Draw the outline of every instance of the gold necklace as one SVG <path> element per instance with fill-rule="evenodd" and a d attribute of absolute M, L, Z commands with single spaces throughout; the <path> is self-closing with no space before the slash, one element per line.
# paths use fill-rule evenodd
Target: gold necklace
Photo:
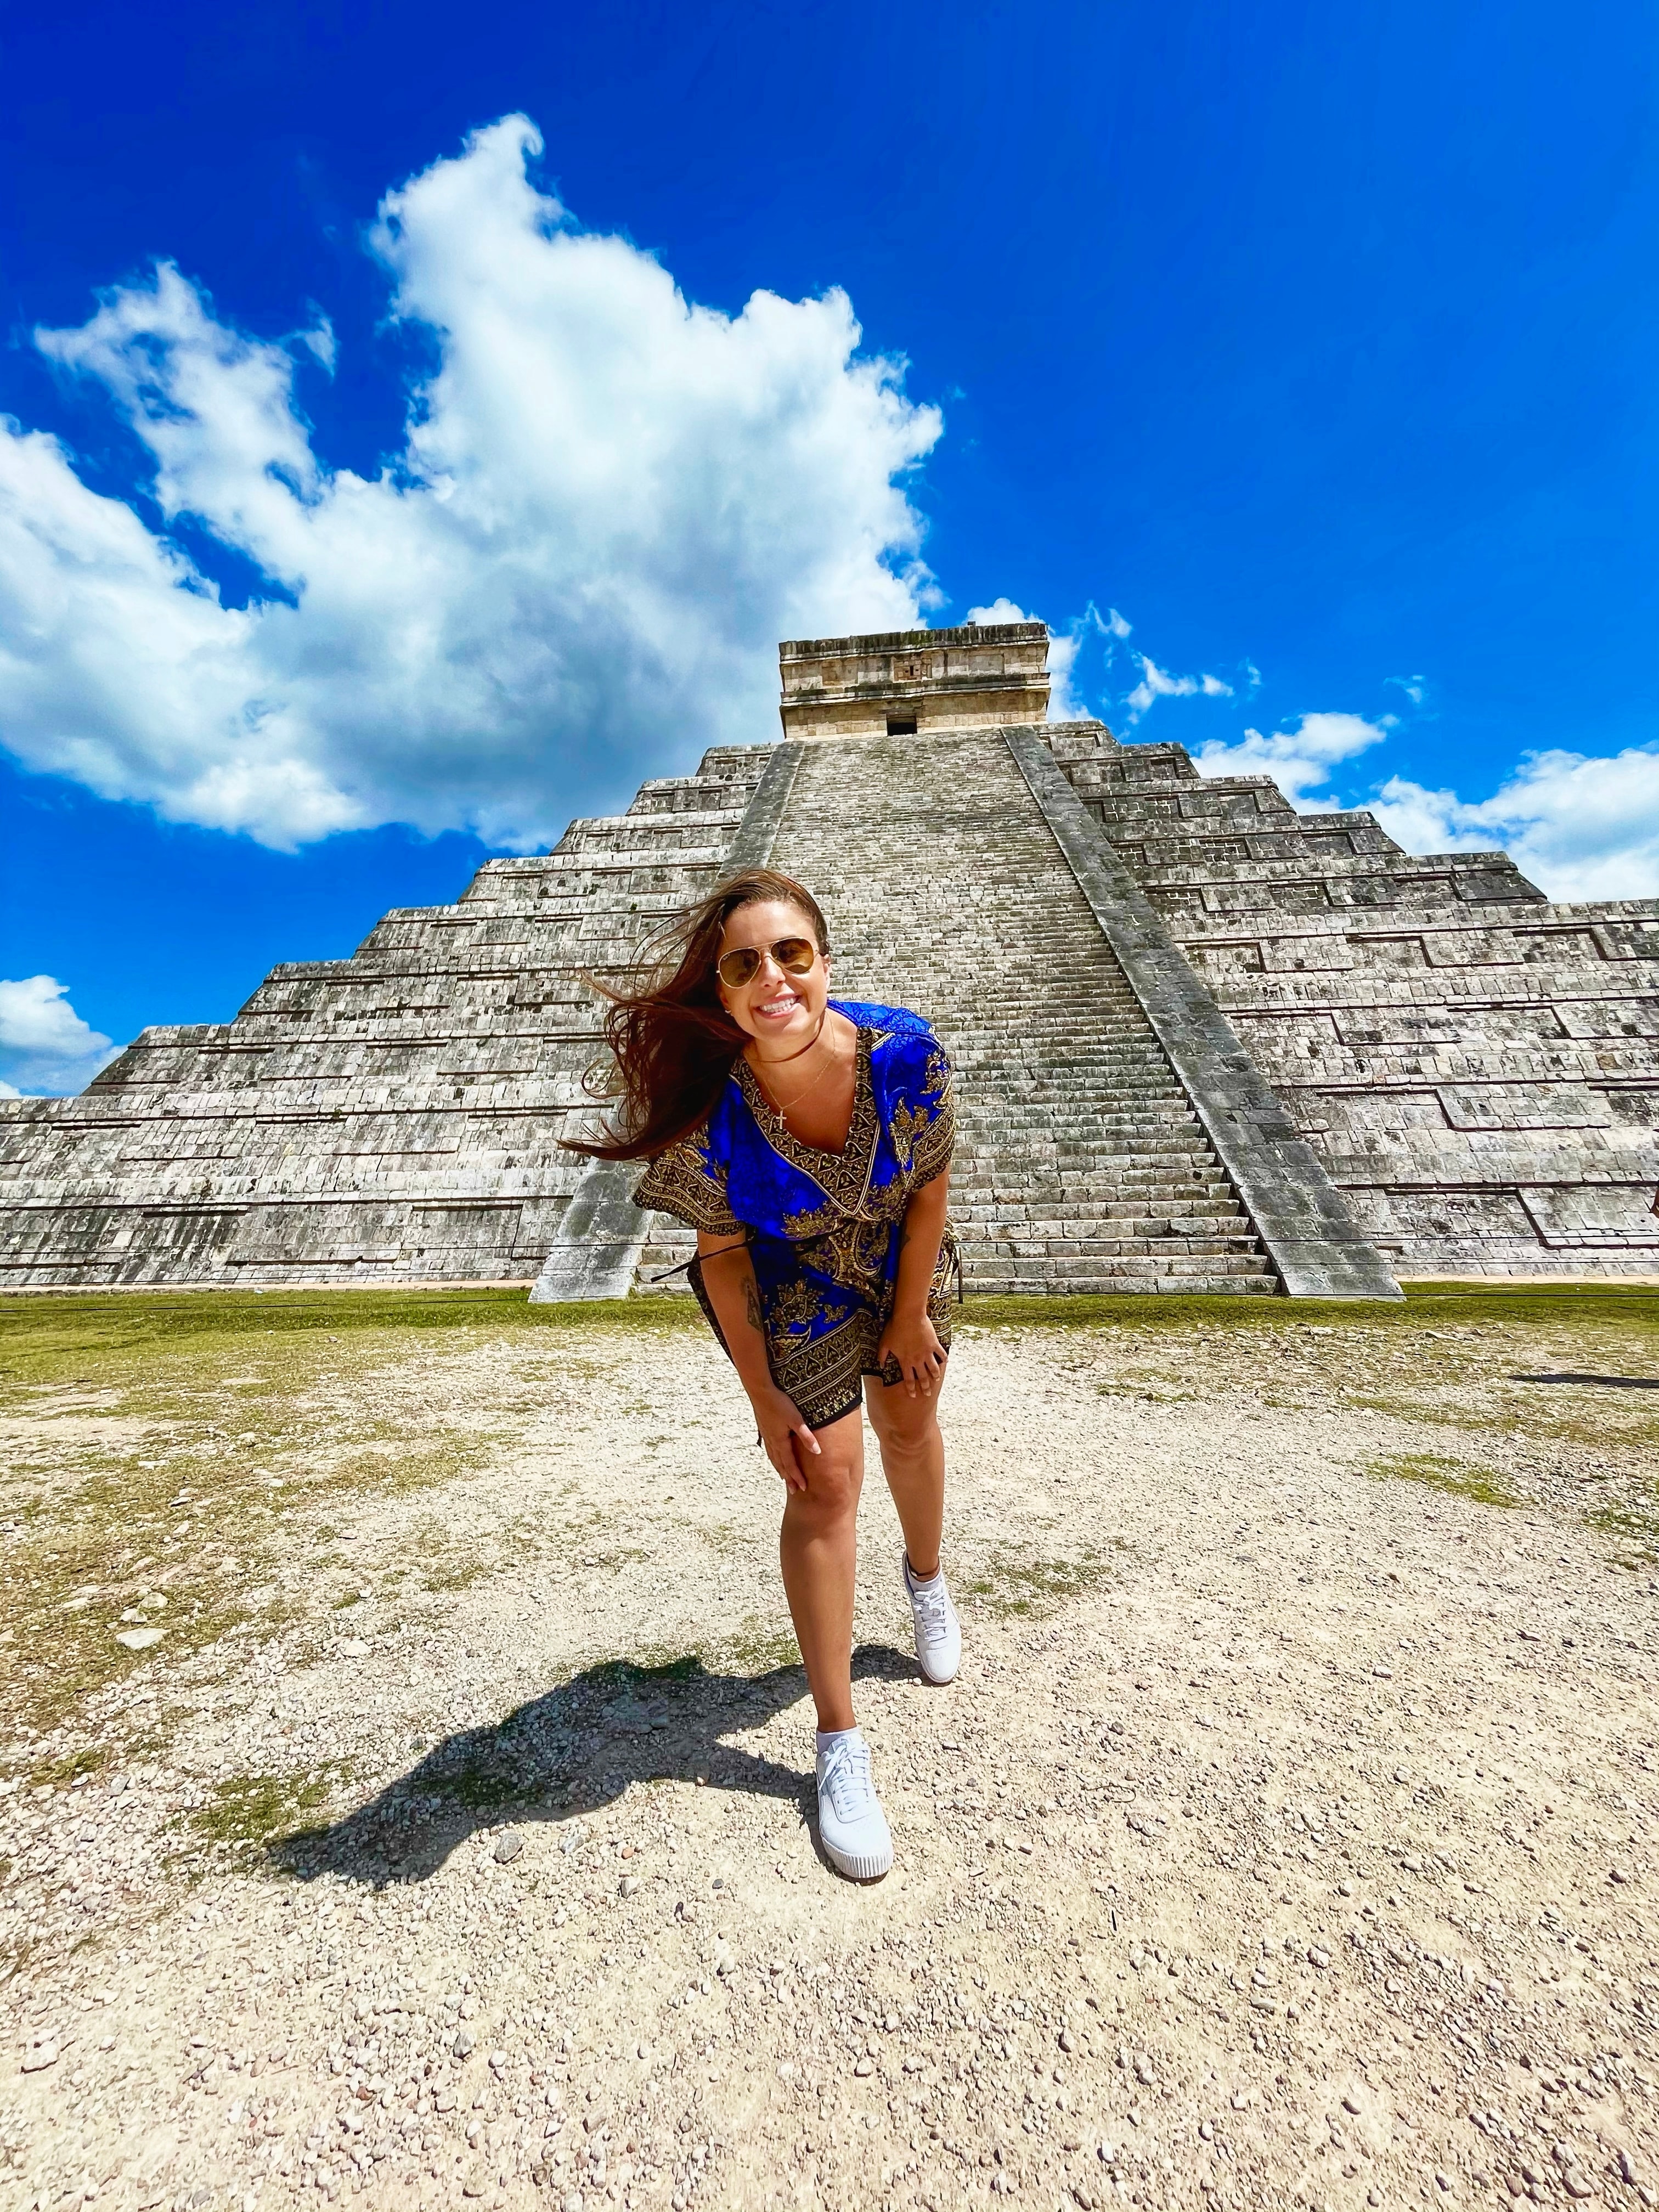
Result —
<path fill-rule="evenodd" d="M 821 1084 L 830 1069 L 838 1064 L 833 1048 L 830 1058 L 816 1077 L 786 1103 L 780 1103 L 754 1063 L 750 1064 L 763 1093 L 780 1120 L 783 1119 Z M 821 1022 L 818 1032 L 812 1043 L 799 1053 L 789 1056 L 789 1060 L 805 1056 L 823 1037 L 824 1023 Z"/>

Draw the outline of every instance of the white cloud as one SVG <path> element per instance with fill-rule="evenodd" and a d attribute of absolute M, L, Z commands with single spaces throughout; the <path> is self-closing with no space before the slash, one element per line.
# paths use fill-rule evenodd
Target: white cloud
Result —
<path fill-rule="evenodd" d="M 964 617 L 965 625 L 992 625 L 1024 622 L 1039 619 L 1027 614 L 1006 597 L 1000 597 L 988 605 L 970 608 Z"/>
<path fill-rule="evenodd" d="M 117 1054 L 110 1038 L 93 1030 L 69 1004 L 66 985 L 45 974 L 24 979 L 0 981 L 0 1056 L 16 1081 L 0 1084 L 0 1097 L 78 1091 Z"/>
<path fill-rule="evenodd" d="M 1593 900 L 1659 896 L 1659 748 L 1629 748 L 1613 757 L 1591 757 L 1558 749 L 1528 754 L 1490 799 L 1468 804 L 1451 790 L 1431 790 L 1403 778 L 1391 777 L 1381 786 L 1373 809 L 1382 825 L 1406 849 L 1419 853 L 1504 847 L 1523 872 L 1554 899 Z"/>
<path fill-rule="evenodd" d="M 1160 697 L 1202 696 L 1206 697 L 1233 696 L 1233 687 L 1213 674 L 1174 676 L 1159 668 L 1149 657 L 1137 653 L 1132 656 L 1141 671 L 1140 680 L 1125 698 L 1126 720 L 1130 726 L 1138 722 Z M 1114 635 L 1127 635 L 1127 624 L 1124 631 Z"/>
<path fill-rule="evenodd" d="M 1207 743 L 1193 757 L 1200 773 L 1209 776 L 1262 775 L 1273 777 L 1292 805 L 1305 810 L 1328 809 L 1340 803 L 1323 792 L 1334 767 L 1382 741 L 1393 724 L 1388 716 L 1373 721 L 1351 713 L 1316 712 L 1302 715 L 1296 729 L 1265 734 L 1251 727 L 1237 744 Z"/>
<path fill-rule="evenodd" d="M 1129 635 L 1131 626 L 1114 606 L 1103 615 L 1091 600 L 1080 616 L 1073 618 L 1062 632 L 1052 633 L 1048 659 L 1051 686 L 1048 720 L 1057 722 L 1092 719 L 1095 712 L 1075 686 L 1078 660 L 1086 644 L 1097 636 L 1103 641 L 1104 660 L 1109 667 L 1115 655 L 1116 642 Z"/>
<path fill-rule="evenodd" d="M 58 441 L 0 421 L 0 728 L 20 760 L 180 820 L 244 831 L 278 847 L 393 818 L 529 847 L 560 831 L 584 787 L 613 789 L 714 741 L 753 742 L 775 717 L 775 641 L 792 635 L 911 627 L 935 598 L 906 480 L 940 434 L 939 414 L 904 397 L 902 362 L 859 354 L 860 330 L 843 293 L 795 302 L 758 291 L 736 317 L 689 304 L 658 262 L 623 239 L 586 234 L 526 175 L 541 141 L 523 117 L 507 117 L 385 199 L 373 240 L 391 279 L 394 318 L 413 329 L 436 366 L 412 391 L 404 447 L 373 479 L 330 467 L 314 449 L 294 389 L 296 352 L 330 365 L 334 336 L 325 323 L 283 345 L 239 334 L 173 267 L 110 293 L 85 326 L 37 337 L 63 373 L 100 384 L 153 456 L 155 499 L 169 524 L 185 518 L 256 564 L 270 587 L 246 609 L 228 608 L 180 547 L 149 529 L 130 505 L 88 490 Z"/>
<path fill-rule="evenodd" d="M 1383 679 L 1385 688 L 1391 686 L 1398 688 L 1414 708 L 1421 706 L 1427 695 L 1427 680 L 1421 673 L 1407 677 L 1393 676 Z"/>

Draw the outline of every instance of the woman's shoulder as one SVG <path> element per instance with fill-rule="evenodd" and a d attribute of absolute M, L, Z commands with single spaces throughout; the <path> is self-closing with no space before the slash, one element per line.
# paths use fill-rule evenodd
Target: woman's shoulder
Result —
<path fill-rule="evenodd" d="M 874 1031 L 877 1040 L 916 1038 L 936 1042 L 931 1023 L 923 1016 L 906 1008 L 871 1002 L 844 1000 L 832 998 L 829 1003 L 860 1027 Z"/>
<path fill-rule="evenodd" d="M 945 1095 L 952 1079 L 950 1060 L 927 1018 L 908 1009 L 867 1003 L 832 1001 L 862 1029 L 872 1033 L 871 1060 L 884 1091 L 894 1086 L 903 1096 Z"/>

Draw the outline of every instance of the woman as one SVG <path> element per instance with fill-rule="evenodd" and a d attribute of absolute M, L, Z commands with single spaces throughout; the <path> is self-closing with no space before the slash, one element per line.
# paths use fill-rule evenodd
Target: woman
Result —
<path fill-rule="evenodd" d="M 949 1345 L 948 1283 L 957 1259 L 945 1211 L 954 1120 L 950 1063 L 923 1018 L 897 1008 L 831 1000 L 825 920 L 810 893 L 787 876 L 757 869 L 733 877 L 681 921 L 675 970 L 635 994 L 617 996 L 606 1024 L 623 1099 L 621 1127 L 605 1141 L 579 1147 L 610 1159 L 649 1158 L 635 1202 L 678 1217 L 697 1231 L 690 1281 L 752 1404 L 759 1439 L 786 1487 L 781 1545 L 783 1582 L 816 1707 L 819 1830 L 827 1855 L 842 1874 L 867 1881 L 889 1871 L 894 1850 L 853 1707 L 851 1674 L 857 1511 L 863 1476 L 863 1376 L 875 1377 L 868 1408 L 906 1542 L 902 1566 L 923 1674 L 938 1685 L 955 1678 L 961 1632 L 939 1565 L 945 1459 L 936 1410 Z"/>

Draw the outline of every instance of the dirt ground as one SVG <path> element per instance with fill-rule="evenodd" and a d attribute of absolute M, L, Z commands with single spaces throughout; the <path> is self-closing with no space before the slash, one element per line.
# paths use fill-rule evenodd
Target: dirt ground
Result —
<path fill-rule="evenodd" d="M 720 1356 L 679 1303 L 549 1310 L 501 1293 L 0 1300 L 5 1580 L 0 1817 L 0 2212 L 87 2203 L 243 2211 L 351 2198 L 372 2207 L 942 2207 L 995 2197 L 1039 2208 L 1659 2203 L 1659 1294 L 1423 1291 L 1400 1310 L 1200 1299 L 969 1305 L 943 1405 L 952 1473 L 945 1563 L 965 1615 L 962 1678 L 940 1692 L 915 1670 L 892 1510 L 873 1474 L 864 1506 L 858 1693 L 899 1854 L 887 1881 L 849 1887 L 819 1856 L 811 1816 L 811 1717 L 775 1574 L 778 1496 Z"/>

